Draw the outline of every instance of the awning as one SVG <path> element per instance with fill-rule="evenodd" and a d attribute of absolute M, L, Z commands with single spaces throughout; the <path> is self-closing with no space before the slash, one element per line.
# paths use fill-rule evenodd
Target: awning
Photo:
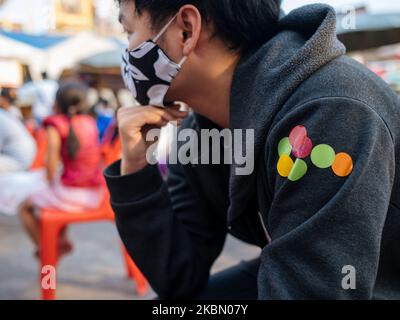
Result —
<path fill-rule="evenodd" d="M 79 64 L 79 61 L 100 53 L 116 50 L 120 49 L 120 43 L 113 38 L 106 38 L 100 37 L 90 32 L 86 32 L 80 33 L 74 36 L 54 35 L 33 35 L 17 32 L 0 31 L 0 58 L 11 58 L 19 60 L 30 67 L 34 79 L 39 77 L 40 73 L 45 71 L 53 78 L 58 78 L 64 70 L 72 68 Z"/>
<path fill-rule="evenodd" d="M 50 49 L 52 47 L 56 46 L 69 39 L 69 36 L 53 35 L 34 35 L 21 32 L 13 32 L 5 31 L 0 30 L 0 34 L 12 40 L 17 41 L 24 44 L 37 49 L 44 50 Z"/>

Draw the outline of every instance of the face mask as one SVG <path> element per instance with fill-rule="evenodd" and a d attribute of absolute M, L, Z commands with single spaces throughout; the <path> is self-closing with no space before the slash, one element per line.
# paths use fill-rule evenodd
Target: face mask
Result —
<path fill-rule="evenodd" d="M 136 100 L 142 105 L 149 105 L 165 107 L 165 97 L 173 81 L 181 69 L 182 65 L 186 61 L 187 57 L 185 57 L 178 63 L 173 62 L 160 47 L 156 43 L 172 23 L 176 17 L 176 15 L 160 32 L 154 39 L 146 41 L 132 51 L 126 50 L 123 55 L 122 60 L 122 75 L 126 86 L 131 92 Z"/>

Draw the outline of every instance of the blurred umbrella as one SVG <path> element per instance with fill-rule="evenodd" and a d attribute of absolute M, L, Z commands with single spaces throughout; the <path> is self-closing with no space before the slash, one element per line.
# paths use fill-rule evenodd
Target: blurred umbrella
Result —
<path fill-rule="evenodd" d="M 114 51 L 110 51 L 102 53 L 97 54 L 80 61 L 80 66 L 85 66 L 91 68 L 99 69 L 106 68 L 118 68 L 119 70 L 121 63 L 121 51 L 119 50 L 112 50 Z"/>
<path fill-rule="evenodd" d="M 124 87 L 123 81 L 121 75 L 121 50 L 118 49 L 94 55 L 88 58 L 81 60 L 79 63 L 77 70 L 81 78 L 82 78 L 90 85 L 94 87 L 101 88 L 111 88 L 112 90 L 117 91 Z"/>
<path fill-rule="evenodd" d="M 100 37 L 90 32 L 84 32 L 72 37 L 68 40 L 52 48 L 47 54 L 49 58 L 48 63 L 50 67 L 49 73 L 55 77 L 59 77 L 62 71 L 66 69 L 75 67 L 77 65 L 84 59 L 102 53 L 119 49 L 119 44 L 112 38 L 108 38 Z"/>

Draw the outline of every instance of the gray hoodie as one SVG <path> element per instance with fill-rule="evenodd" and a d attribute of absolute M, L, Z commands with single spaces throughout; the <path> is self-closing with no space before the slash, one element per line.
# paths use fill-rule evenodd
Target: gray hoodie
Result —
<path fill-rule="evenodd" d="M 168 182 L 164 183 L 155 167 L 150 166 L 133 175 L 120 177 L 119 162 L 107 169 L 106 176 L 120 234 L 129 251 L 161 298 L 186 298 L 196 294 L 207 282 L 211 266 L 220 253 L 227 233 L 262 248 L 258 278 L 259 299 L 387 299 L 400 298 L 400 254 L 396 247 L 400 241 L 400 180 L 397 174 L 400 155 L 400 100 L 385 83 L 363 66 L 344 56 L 346 50 L 336 37 L 336 17 L 333 9 L 324 5 L 310 5 L 294 11 L 282 19 L 279 33 L 262 47 L 242 58 L 234 75 L 231 99 L 231 129 L 255 129 L 255 172 L 247 176 L 237 176 L 233 167 L 221 165 L 171 165 Z M 195 115 L 184 124 L 184 128 L 218 128 L 206 119 Z"/>

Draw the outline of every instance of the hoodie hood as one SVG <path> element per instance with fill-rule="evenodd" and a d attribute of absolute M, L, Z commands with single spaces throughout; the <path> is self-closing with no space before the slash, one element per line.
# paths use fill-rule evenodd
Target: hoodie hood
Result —
<path fill-rule="evenodd" d="M 230 129 L 255 129 L 255 146 L 254 150 L 255 172 L 247 176 L 239 176 L 235 174 L 236 165 L 231 169 L 230 190 L 231 203 L 229 210 L 229 218 L 231 222 L 245 212 L 248 203 L 256 194 L 256 182 L 257 169 L 264 150 L 269 131 L 274 119 L 284 104 L 302 83 L 322 67 L 338 57 L 346 53 L 345 47 L 338 39 L 336 33 L 336 14 L 333 8 L 326 5 L 317 4 L 302 7 L 293 11 L 281 19 L 278 34 L 256 51 L 242 58 L 234 74 L 231 94 Z"/>

